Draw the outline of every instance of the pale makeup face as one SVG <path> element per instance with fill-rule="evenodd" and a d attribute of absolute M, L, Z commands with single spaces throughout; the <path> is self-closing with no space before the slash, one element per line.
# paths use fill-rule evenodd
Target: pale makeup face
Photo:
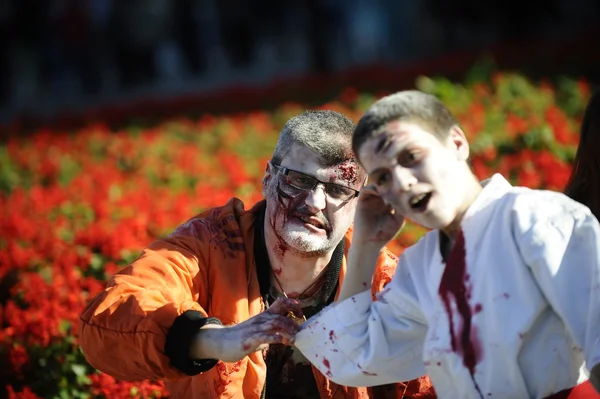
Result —
<path fill-rule="evenodd" d="M 458 223 L 474 197 L 467 187 L 472 187 L 473 176 L 466 162 L 469 155 L 469 148 L 463 132 L 457 127 L 451 129 L 448 138 L 443 142 L 417 124 L 405 122 L 391 122 L 382 128 L 382 133 L 368 139 L 359 149 L 359 157 L 369 176 L 369 184 L 373 185 L 382 198 L 404 216 L 425 227 L 445 231 L 448 227 Z"/>
<path fill-rule="evenodd" d="M 267 200 L 266 216 L 267 220 L 267 228 L 271 230 L 278 242 L 266 244 L 281 258 L 289 249 L 302 256 L 318 256 L 332 251 L 342 239 L 353 220 L 357 199 L 353 198 L 346 201 L 337 200 L 326 194 L 324 185 L 318 184 L 313 190 L 301 190 L 289 185 L 282 171 L 269 163 L 264 178 L 263 194 Z M 295 145 L 279 166 L 311 176 L 323 182 L 333 183 L 359 190 L 362 185 L 358 165 L 350 161 L 334 166 L 325 166 L 319 156 L 308 148 Z"/>

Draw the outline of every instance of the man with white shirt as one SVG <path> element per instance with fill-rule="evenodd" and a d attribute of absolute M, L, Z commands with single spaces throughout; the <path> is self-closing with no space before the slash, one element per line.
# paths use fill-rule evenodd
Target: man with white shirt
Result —
<path fill-rule="evenodd" d="M 368 386 L 408 380 L 428 373 L 440 398 L 599 398 L 600 347 L 600 225 L 588 209 L 560 193 L 511 186 L 501 175 L 495 175 L 482 186 L 469 167 L 469 142 L 448 109 L 433 96 L 416 91 L 405 91 L 380 99 L 362 117 L 353 135 L 353 148 L 369 177 L 369 186 L 361 191 L 355 217 L 355 229 L 346 278 L 338 301 L 310 319 L 296 336 L 295 344 L 312 363 L 339 384 Z M 402 253 L 394 278 L 375 302 L 363 286 L 370 281 L 379 252 L 402 226 L 405 217 L 433 231 Z"/>

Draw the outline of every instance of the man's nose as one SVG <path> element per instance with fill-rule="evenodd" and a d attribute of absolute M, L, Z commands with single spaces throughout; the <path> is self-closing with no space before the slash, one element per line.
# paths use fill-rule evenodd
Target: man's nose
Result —
<path fill-rule="evenodd" d="M 321 183 L 319 183 L 310 191 L 305 201 L 306 204 L 312 212 L 318 212 L 322 210 L 326 207 L 326 197 L 325 186 Z"/>

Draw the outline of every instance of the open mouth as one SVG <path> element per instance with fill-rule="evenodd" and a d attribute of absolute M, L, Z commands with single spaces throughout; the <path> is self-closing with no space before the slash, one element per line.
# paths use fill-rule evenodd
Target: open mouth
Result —
<path fill-rule="evenodd" d="M 307 224 L 319 229 L 324 230 L 326 229 L 324 224 L 320 222 L 318 218 L 313 217 L 298 215 L 297 214 L 297 218 Z"/>
<path fill-rule="evenodd" d="M 415 211 L 420 212 L 425 210 L 432 196 L 431 192 L 427 193 L 424 193 L 413 196 L 409 201 L 409 205 L 412 210 Z"/>

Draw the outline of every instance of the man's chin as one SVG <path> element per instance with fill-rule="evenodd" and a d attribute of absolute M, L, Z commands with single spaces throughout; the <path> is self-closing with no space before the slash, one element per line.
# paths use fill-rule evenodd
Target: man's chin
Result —
<path fill-rule="evenodd" d="M 316 256 L 326 254 L 331 248 L 329 240 L 317 237 L 309 233 L 304 233 L 295 231 L 287 233 L 284 239 L 292 250 L 300 255 L 311 256 Z"/>

